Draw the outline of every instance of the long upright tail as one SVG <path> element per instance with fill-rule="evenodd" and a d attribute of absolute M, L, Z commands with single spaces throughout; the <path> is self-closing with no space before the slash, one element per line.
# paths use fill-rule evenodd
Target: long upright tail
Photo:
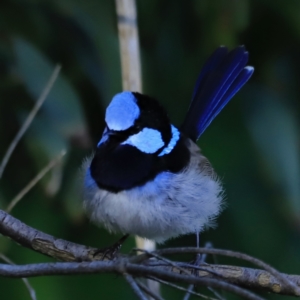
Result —
<path fill-rule="evenodd" d="M 231 51 L 229 53 L 227 48 L 222 46 L 217 48 L 205 64 L 197 80 L 188 112 L 182 125 L 181 130 L 194 141 L 198 139 L 212 121 L 219 113 L 229 101 L 249 79 L 253 73 L 254 68 L 246 65 L 248 61 L 248 52 L 246 51 L 244 46 L 239 46 Z"/>

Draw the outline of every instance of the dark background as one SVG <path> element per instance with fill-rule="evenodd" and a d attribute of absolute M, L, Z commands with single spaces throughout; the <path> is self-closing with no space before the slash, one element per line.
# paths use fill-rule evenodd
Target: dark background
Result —
<path fill-rule="evenodd" d="M 142 62 L 144 92 L 159 99 L 167 109 L 174 124 L 180 125 L 188 105 L 196 78 L 205 60 L 218 45 L 226 45 L 231 48 L 244 43 L 250 53 L 249 64 L 255 67 L 255 72 L 249 83 L 240 91 L 201 137 L 199 144 L 221 178 L 226 192 L 226 208 L 218 220 L 218 227 L 205 232 L 201 238 L 202 244 L 209 240 L 215 247 L 245 252 L 264 260 L 283 272 L 300 274 L 300 157 L 299 153 L 300 75 L 300 4 L 298 0 L 282 1 L 261 0 L 257 1 L 238 0 L 141 1 L 137 2 Z M 119 49 L 114 1 L 84 0 L 9 0 L 0 2 L 0 156 L 1 158 L 41 92 L 56 63 L 62 64 L 62 72 L 48 98 L 11 158 L 0 184 L 0 205 L 3 210 L 12 198 L 64 147 L 68 152 L 63 164 L 49 174 L 15 207 L 12 214 L 31 226 L 58 237 L 84 244 L 100 247 L 110 244 L 119 237 L 97 228 L 87 220 L 82 209 L 80 191 L 80 167 L 84 158 L 92 152 L 102 133 L 105 108 L 114 94 L 121 91 L 121 79 Z M 114 275 L 95 275 L 91 276 L 63 276 L 34 278 L 30 279 L 39 300 L 64 299 L 135 299 L 133 293 L 122 278 Z M 0 237 L 0 251 L 18 264 L 51 261 L 51 259 L 20 247 L 5 237 Z M 31 299 L 21 280 L 0 278 L 1 299 Z M 194 245 L 194 237 L 189 236 L 170 241 L 164 246 Z M 163 295 L 170 299 L 182 299 L 182 294 L 169 288 L 163 290 Z M 135 245 L 132 237 L 121 250 L 126 253 Z M 239 261 L 217 258 L 220 263 L 239 264 Z M 276 295 L 264 296 L 279 300 Z"/>

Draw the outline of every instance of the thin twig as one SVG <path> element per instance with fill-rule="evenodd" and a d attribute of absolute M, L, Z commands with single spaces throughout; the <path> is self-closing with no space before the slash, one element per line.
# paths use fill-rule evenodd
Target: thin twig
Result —
<path fill-rule="evenodd" d="M 8 148 L 0 165 L 0 179 L 1 179 L 5 168 L 12 154 L 18 143 L 30 125 L 38 111 L 42 105 L 49 93 L 53 85 L 56 80 L 61 69 L 61 66 L 57 65 L 54 70 L 41 95 L 38 100 L 35 104 L 32 110 L 25 121 Z"/>
<path fill-rule="evenodd" d="M 137 283 L 141 289 L 142 290 L 146 293 L 152 298 L 155 300 L 164 300 L 161 296 L 157 294 L 150 290 L 150 288 L 141 282 L 139 281 L 137 281 Z"/>
<path fill-rule="evenodd" d="M 225 300 L 225 298 L 218 292 L 212 288 L 208 287 L 208 291 L 209 290 L 216 296 L 214 297 L 218 297 L 216 298 L 220 300 Z M 213 248 L 213 244 L 209 243 L 208 242 L 205 246 L 205 248 L 213 249 L 211 248 Z M 215 256 L 213 256 L 213 260 L 215 261 Z M 208 254 L 202 254 L 202 256 L 205 255 L 205 256 Z M 204 260 L 204 261 L 206 260 L 206 256 Z"/>
<path fill-rule="evenodd" d="M 192 283 L 190 286 L 189 284 L 188 290 L 186 294 L 183 299 L 184 300 L 189 300 L 189 299 L 191 295 L 191 291 L 193 291 L 194 287 L 194 286 Z M 200 260 L 198 260 L 198 257 L 196 258 L 195 265 L 198 265 L 205 262 L 207 254 L 206 256 L 206 254 L 202 254 L 200 258 Z M 210 243 L 206 243 L 204 247 L 205 248 L 212 248 L 212 244 Z M 199 247 L 199 242 L 198 240 L 197 243 L 197 247 Z M 199 235 L 199 234 L 197 234 L 197 237 L 199 241 Z M 197 254 L 197 256 L 199 255 L 201 254 Z"/>
<path fill-rule="evenodd" d="M 124 276 L 126 280 L 129 284 L 134 292 L 138 297 L 139 299 L 144 300 L 148 300 L 146 296 L 143 293 L 141 289 L 134 278 L 130 275 L 129 274 L 125 274 Z"/>
<path fill-rule="evenodd" d="M 152 256 L 164 262 L 168 265 L 170 265 L 177 269 L 183 273 L 190 275 L 190 273 L 186 270 L 170 260 L 167 259 L 161 256 L 151 253 L 148 252 L 140 249 L 137 249 L 138 251 L 147 253 L 150 256 Z M 192 294 L 194 295 L 198 294 L 199 295 L 201 294 L 195 293 L 193 293 L 193 290 L 195 285 L 194 284 L 190 284 L 188 288 L 186 290 L 185 288 L 186 294 L 183 299 L 184 300 L 188 300 Z M 204 262 L 206 259 L 207 254 L 202 254 L 201 257 L 201 261 L 200 259 L 199 264 L 204 263 Z M 190 267 L 199 270 L 204 270 L 204 269 L 195 265 L 190 265 Z M 208 288 L 213 292 L 218 298 L 218 293 L 215 293 L 216 292 L 212 289 L 214 288 Z M 205 244 L 205 248 L 210 248 L 211 244 L 209 243 L 208 242 L 206 246 Z"/>
<path fill-rule="evenodd" d="M 172 287 L 181 291 L 188 292 L 188 289 L 172 283 L 170 282 L 159 279 L 158 278 L 150 277 L 153 280 L 157 281 L 162 284 L 164 284 L 168 286 Z M 197 292 L 191 291 L 190 292 L 191 294 L 202 298 L 204 299 L 213 300 L 219 300 L 214 298 L 213 298 Z"/>
<path fill-rule="evenodd" d="M 66 150 L 62 150 L 60 154 L 58 155 L 53 159 L 36 175 L 15 197 L 9 204 L 6 210 L 9 214 L 12 210 L 21 199 L 44 177 L 46 173 L 50 171 L 53 167 L 59 163 L 64 155 L 66 154 Z"/>
<path fill-rule="evenodd" d="M 212 288 L 208 287 L 208 291 L 209 289 L 215 296 L 215 298 L 216 296 L 218 300 L 226 300 L 222 295 Z"/>
<path fill-rule="evenodd" d="M 190 275 L 190 271 L 189 273 L 186 269 L 180 267 L 179 265 L 174 262 L 157 254 L 153 252 L 149 252 L 149 251 L 142 249 L 136 248 L 132 250 L 139 252 L 145 253 L 149 255 L 149 257 L 155 257 L 155 258 L 164 262 L 168 265 L 169 265 L 177 269 L 181 272 L 185 274 Z"/>
<path fill-rule="evenodd" d="M 215 288 L 222 289 L 228 292 L 234 293 L 235 294 L 246 299 L 253 300 L 260 300 L 264 299 L 260 297 L 251 292 L 239 287 L 229 283 L 221 281 L 218 279 L 207 278 L 203 278 L 192 276 L 177 274 L 168 271 L 162 270 L 156 270 L 149 267 L 146 271 L 144 266 L 137 265 L 133 264 L 126 264 L 126 268 L 128 273 L 137 275 L 138 276 L 144 276 L 147 274 L 152 277 L 156 277 L 167 280 L 183 282 L 184 283 L 192 283 L 196 285 L 209 286 Z"/>
<path fill-rule="evenodd" d="M 32 264 L 15 266 L 0 264 L 0 276 L 17 278 L 50 275 L 64 275 L 87 274 L 92 274 L 112 272 L 124 275 L 125 273 L 133 276 L 144 277 L 146 276 L 157 277 L 161 279 L 199 285 L 204 286 L 208 286 L 224 290 L 235 294 L 246 299 L 253 300 L 260 300 L 264 299 L 251 292 L 227 282 L 220 281 L 220 279 L 208 278 L 203 278 L 179 274 L 162 269 L 157 269 L 150 267 L 128 263 L 121 259 L 111 262 L 97 261 L 76 263 L 78 262 L 65 262 Z"/>
<path fill-rule="evenodd" d="M 252 263 L 266 270 L 267 271 L 280 281 L 291 288 L 298 297 L 300 294 L 300 288 L 293 282 L 284 276 L 277 270 L 266 263 L 258 259 L 246 254 L 229 250 L 212 249 L 200 248 L 190 248 L 173 248 L 157 250 L 155 254 L 164 255 L 168 254 L 199 253 L 213 254 L 232 257 L 244 260 Z"/>
<path fill-rule="evenodd" d="M 198 266 L 188 263 L 177 262 L 180 267 L 185 268 L 186 268 L 199 271 L 203 271 L 208 273 L 212 275 L 215 275 L 217 277 L 221 277 L 223 276 L 219 273 L 213 270 L 208 269 L 207 266 L 209 265 L 204 264 L 202 267 Z"/>
<path fill-rule="evenodd" d="M 21 278 L 25 285 L 25 286 L 27 289 L 32 300 L 37 300 L 36 293 L 34 289 L 30 284 L 28 279 L 26 278 Z M 9 263 L 7 264 L 15 265 L 12 261 L 3 254 L 0 253 L 0 257 L 3 261 Z"/>
<path fill-rule="evenodd" d="M 148 251 L 143 249 L 137 249 L 133 249 L 137 251 L 138 252 L 142 252 L 146 253 L 150 256 L 155 257 L 157 259 L 162 261 L 166 263 L 166 264 L 178 269 L 180 271 L 184 273 L 189 275 L 189 272 L 186 270 L 182 268 L 175 263 L 161 256 Z M 149 283 L 148 284 L 149 286 Z"/>
<path fill-rule="evenodd" d="M 190 272 L 189 272 L 185 269 L 181 267 L 176 263 L 161 256 L 145 250 L 141 249 L 133 249 L 134 251 L 143 252 L 147 254 L 151 257 L 155 257 L 157 259 L 162 261 L 166 263 L 166 265 L 169 265 L 177 269 L 183 273 L 190 275 Z M 183 300 L 188 300 L 191 294 L 196 295 L 200 295 L 202 294 L 193 293 L 194 284 L 190 284 L 188 288 L 183 290 L 187 292 Z M 189 264 L 189 267 L 199 270 L 204 270 L 203 268 L 193 265 Z M 202 254 L 200 263 L 202 263 L 204 262 L 206 258 L 206 254 Z"/>

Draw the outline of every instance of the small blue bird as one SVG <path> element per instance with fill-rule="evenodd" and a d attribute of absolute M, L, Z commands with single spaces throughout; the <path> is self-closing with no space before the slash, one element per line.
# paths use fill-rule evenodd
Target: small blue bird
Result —
<path fill-rule="evenodd" d="M 85 161 L 84 168 L 85 175 L 84 186 L 84 205 L 92 221 L 107 228 L 110 232 L 121 232 L 126 235 L 133 234 L 161 243 L 170 238 L 191 233 L 198 233 L 211 225 L 222 209 L 222 188 L 219 180 L 209 162 L 202 154 L 196 142 L 204 131 L 229 101 L 248 80 L 255 69 L 247 65 L 248 53 L 242 45 L 229 52 L 226 47 L 221 46 L 213 53 L 204 66 L 197 80 L 190 106 L 181 128 L 172 125 L 164 108 L 154 98 L 135 92 L 125 91 L 114 96 L 106 111 L 105 118 L 106 126 L 93 157 Z"/>

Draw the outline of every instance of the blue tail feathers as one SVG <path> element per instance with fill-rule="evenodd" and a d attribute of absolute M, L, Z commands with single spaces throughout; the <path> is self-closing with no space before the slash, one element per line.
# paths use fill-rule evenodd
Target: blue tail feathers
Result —
<path fill-rule="evenodd" d="M 215 50 L 215 51 L 205 64 L 197 80 L 189 109 L 184 122 L 181 128 L 183 132 L 193 140 L 196 141 L 214 119 L 230 100 L 248 80 L 251 76 L 255 68 L 246 65 L 248 61 L 248 52 L 246 51 L 244 46 L 240 46 L 229 52 L 226 47 L 222 46 Z"/>

